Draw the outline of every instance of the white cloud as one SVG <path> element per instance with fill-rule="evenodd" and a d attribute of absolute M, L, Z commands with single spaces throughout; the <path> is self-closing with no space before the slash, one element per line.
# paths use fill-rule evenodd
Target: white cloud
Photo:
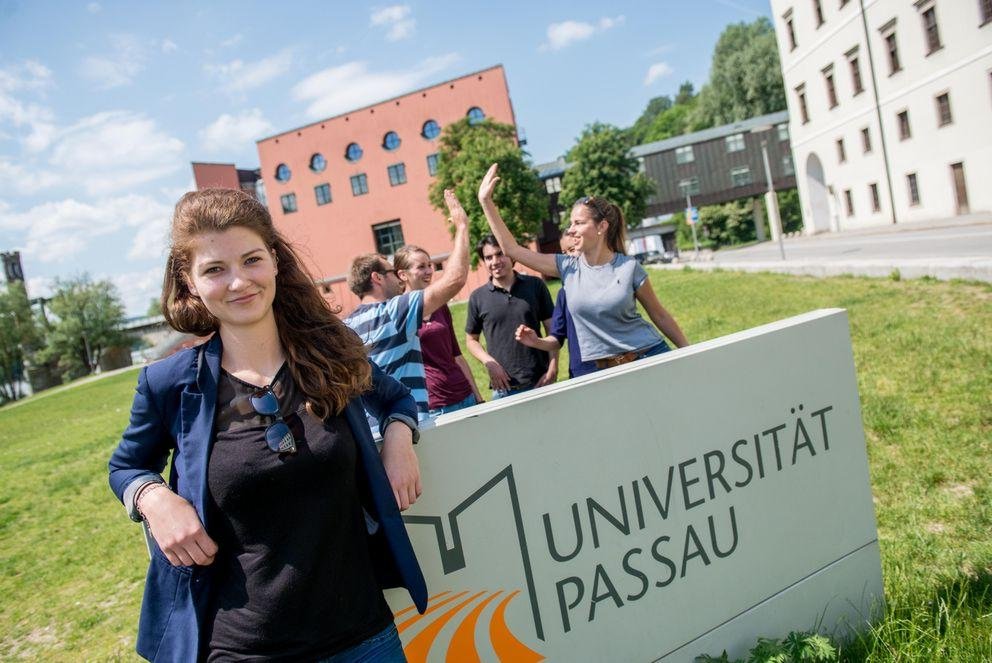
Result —
<path fill-rule="evenodd" d="M 667 62 L 659 62 L 651 65 L 649 68 L 644 81 L 644 86 L 649 86 L 657 80 L 670 75 L 674 72 L 672 68 Z"/>
<path fill-rule="evenodd" d="M 306 115 L 314 119 L 330 116 L 392 97 L 423 85 L 426 81 L 452 66 L 460 58 L 455 52 L 438 57 L 428 58 L 409 69 L 375 72 L 369 70 L 367 61 L 355 61 L 325 69 L 302 80 L 291 89 L 295 100 L 307 103 Z"/>
<path fill-rule="evenodd" d="M 7 66 L 0 70 L 0 128 L 5 126 L 28 130 L 28 134 L 19 136 L 22 144 L 29 152 L 38 152 L 47 148 L 55 137 L 54 115 L 50 109 L 39 104 L 26 102 L 16 96 L 15 93 L 42 93 L 53 85 L 52 73 L 47 67 L 36 61 L 29 60 L 19 64 Z"/>
<path fill-rule="evenodd" d="M 146 57 L 145 48 L 136 37 L 129 35 L 117 35 L 110 38 L 113 53 L 102 56 L 91 56 L 84 59 L 80 67 L 80 73 L 85 77 L 91 80 L 101 89 L 109 89 L 130 84 L 138 73 L 143 70 Z"/>
<path fill-rule="evenodd" d="M 54 187 L 61 182 L 62 178 L 52 171 L 32 169 L 28 168 L 21 164 L 0 156 L 0 190 L 16 195 L 31 195 L 40 191 Z"/>
<path fill-rule="evenodd" d="M 178 50 L 178 46 L 175 42 L 168 38 L 162 40 L 160 47 L 163 54 L 164 53 L 170 53 L 174 52 Z"/>
<path fill-rule="evenodd" d="M 151 299 L 159 299 L 164 275 L 164 264 L 146 270 L 117 274 L 110 276 L 99 276 L 98 279 L 109 279 L 117 289 L 128 315 L 144 315 L 147 310 Z"/>
<path fill-rule="evenodd" d="M 102 6 L 97 2 L 91 2 L 87 4 L 86 8 L 89 13 L 94 14 L 98 13 L 102 10 Z"/>
<path fill-rule="evenodd" d="M 232 152 L 242 150 L 245 143 L 252 143 L 259 138 L 274 131 L 274 127 L 263 115 L 260 109 L 254 108 L 235 115 L 223 114 L 199 133 L 203 148 L 208 152 Z"/>
<path fill-rule="evenodd" d="M 91 195 L 102 195 L 131 188 L 173 173 L 185 165 L 183 142 L 163 132 L 153 120 L 141 114 L 124 111 L 107 111 L 85 118 L 62 132 L 53 150 L 50 162 L 54 167 L 63 169 Z"/>
<path fill-rule="evenodd" d="M 246 63 L 239 59 L 224 64 L 204 66 L 207 72 L 221 81 L 221 88 L 231 94 L 242 94 L 252 89 L 257 88 L 280 76 L 290 69 L 292 62 L 292 52 L 287 49 L 274 55 L 252 63 Z"/>
<path fill-rule="evenodd" d="M 598 32 L 602 32 L 624 24 L 626 18 L 622 15 L 615 17 L 602 17 L 595 24 L 571 20 L 550 24 L 547 29 L 547 42 L 540 46 L 539 50 L 545 51 L 550 50 L 554 51 L 562 49 L 572 44 L 589 38 Z"/>
<path fill-rule="evenodd" d="M 163 256 L 172 209 L 166 204 L 152 197 L 135 194 L 105 199 L 92 203 L 82 202 L 72 198 L 42 203 L 22 213 L 4 213 L 0 218 L 0 229 L 24 232 L 23 253 L 42 263 L 59 262 L 85 253 L 94 239 L 130 229 L 135 229 L 128 255 L 129 259 L 159 258 Z"/>
<path fill-rule="evenodd" d="M 416 23 L 411 14 L 411 8 L 407 5 L 395 5 L 373 10 L 370 19 L 370 26 L 387 29 L 386 37 L 387 41 L 398 41 L 412 36 L 415 30 Z"/>
<path fill-rule="evenodd" d="M 238 33 L 229 38 L 224 40 L 219 43 L 221 47 L 229 48 L 234 46 L 242 42 L 243 38 L 242 34 Z"/>

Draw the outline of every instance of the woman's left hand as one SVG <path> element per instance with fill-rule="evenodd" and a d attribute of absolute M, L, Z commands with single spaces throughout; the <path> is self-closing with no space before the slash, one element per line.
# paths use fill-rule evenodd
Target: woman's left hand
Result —
<path fill-rule="evenodd" d="M 412 435 L 410 428 L 401 422 L 393 421 L 384 430 L 381 458 L 391 487 L 394 493 L 398 508 L 402 511 L 414 504 L 422 493 L 418 459 L 413 448 Z"/>

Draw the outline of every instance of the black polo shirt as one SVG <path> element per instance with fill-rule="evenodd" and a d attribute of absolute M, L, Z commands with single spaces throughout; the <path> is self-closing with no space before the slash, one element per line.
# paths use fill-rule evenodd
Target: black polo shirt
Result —
<path fill-rule="evenodd" d="M 523 345 L 515 340 L 515 331 L 520 324 L 525 324 L 541 334 L 540 323 L 550 318 L 554 307 L 549 291 L 542 279 L 514 272 L 515 278 L 509 292 L 493 284 L 492 280 L 471 293 L 469 300 L 466 327 L 466 334 L 484 334 L 488 353 L 499 362 L 510 376 L 512 388 L 533 386 L 546 372 L 549 364 L 549 353 Z"/>

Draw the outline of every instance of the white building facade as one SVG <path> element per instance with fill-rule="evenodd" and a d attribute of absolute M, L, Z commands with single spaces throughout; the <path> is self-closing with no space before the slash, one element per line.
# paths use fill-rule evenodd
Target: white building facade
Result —
<path fill-rule="evenodd" d="M 992 0 L 771 0 L 788 102 L 793 153 L 806 233 L 992 213 Z"/>

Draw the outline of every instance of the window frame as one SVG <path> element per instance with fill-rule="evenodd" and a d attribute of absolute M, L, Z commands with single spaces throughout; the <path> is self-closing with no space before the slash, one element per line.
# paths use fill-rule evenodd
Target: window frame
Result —
<path fill-rule="evenodd" d="M 440 159 L 440 153 L 433 153 L 426 156 L 426 161 L 428 170 L 428 174 L 433 177 L 436 176 Z"/>
<path fill-rule="evenodd" d="M 322 206 L 332 202 L 332 195 L 329 183 L 325 182 L 314 186 L 315 199 L 317 206 Z M 322 200 L 322 192 L 326 192 L 326 200 Z"/>
<path fill-rule="evenodd" d="M 298 212 L 298 206 L 295 191 L 280 195 L 280 202 L 283 214 L 290 214 Z"/>
<path fill-rule="evenodd" d="M 433 140 L 441 134 L 441 126 L 435 119 L 427 119 L 422 126 L 421 136 L 427 140 Z M 437 130 L 432 135 L 428 135 L 428 126 L 431 126 Z"/>
<path fill-rule="evenodd" d="M 869 196 L 871 207 L 873 213 L 881 213 L 881 200 L 877 182 L 868 183 Z"/>
<path fill-rule="evenodd" d="M 909 203 L 910 207 L 915 207 L 920 205 L 920 195 L 918 181 L 918 175 L 916 172 L 906 173 L 907 187 L 907 192 L 909 196 Z"/>
<path fill-rule="evenodd" d="M 479 106 L 471 106 L 466 112 L 466 117 L 470 126 L 475 126 L 483 122 L 486 118 L 484 111 Z"/>
<path fill-rule="evenodd" d="M 401 223 L 399 219 L 394 220 L 372 225 L 373 240 L 376 247 L 376 252 L 386 256 L 391 259 L 395 252 L 405 244 Z M 382 237 L 388 230 L 391 236 L 394 229 L 398 230 L 398 239 L 394 236 L 389 237 L 388 241 L 381 241 Z"/>
<path fill-rule="evenodd" d="M 937 127 L 940 128 L 953 124 L 953 115 L 949 95 L 949 89 L 935 96 L 935 100 L 937 120 Z M 945 104 L 940 103 L 943 98 Z"/>
<path fill-rule="evenodd" d="M 356 163 L 361 160 L 364 154 L 364 150 L 362 149 L 360 144 L 356 142 L 352 142 L 346 146 L 345 155 L 346 160 L 351 163 Z"/>
<path fill-rule="evenodd" d="M 311 155 L 309 162 L 310 171 L 316 173 L 321 173 L 327 168 L 327 161 L 321 152 L 316 152 Z M 319 167 L 316 165 L 319 161 Z"/>
<path fill-rule="evenodd" d="M 746 165 L 740 166 L 732 167 L 729 172 L 731 184 L 731 188 L 736 188 L 749 185 L 753 183 L 753 176 L 750 167 Z M 743 181 L 742 175 L 746 175 L 746 181 Z M 737 180 L 741 178 L 741 182 Z"/>
<path fill-rule="evenodd" d="M 285 183 L 291 180 L 292 174 L 290 167 L 284 163 L 279 163 L 276 167 L 274 175 L 274 179 L 278 182 Z M 285 176 L 282 176 L 283 172 Z"/>
<path fill-rule="evenodd" d="M 725 136 L 725 146 L 727 154 L 744 151 L 746 148 L 745 134 L 743 132 L 740 132 Z"/>
<path fill-rule="evenodd" d="M 391 186 L 400 186 L 407 183 L 408 180 L 406 175 L 405 162 L 398 162 L 398 163 L 387 165 L 387 172 Z"/>
<path fill-rule="evenodd" d="M 390 130 L 383 135 L 382 144 L 383 149 L 387 151 L 394 151 L 400 147 L 402 141 L 399 135 L 396 131 Z"/>
<path fill-rule="evenodd" d="M 367 174 L 363 172 L 350 176 L 350 180 L 353 196 L 354 197 L 365 195 L 369 193 Z"/>
<path fill-rule="evenodd" d="M 935 4 L 931 3 L 928 5 L 923 5 L 919 8 L 924 36 L 924 42 L 926 49 L 926 57 L 942 49 L 943 45 L 940 36 L 936 13 Z"/>
<path fill-rule="evenodd" d="M 682 179 L 677 183 L 677 187 L 682 197 L 695 195 L 699 195 L 700 191 L 700 182 L 698 176 L 691 176 Z"/>
<path fill-rule="evenodd" d="M 899 137 L 900 141 L 909 140 L 912 136 L 911 126 L 908 109 L 903 109 L 896 114 Z"/>
<path fill-rule="evenodd" d="M 844 164 L 847 160 L 846 149 L 843 137 L 842 137 L 835 140 L 838 159 L 838 164 Z"/>
<path fill-rule="evenodd" d="M 674 151 L 676 164 L 682 164 L 693 163 L 695 160 L 693 145 L 683 145 L 685 146 L 676 147 Z"/>
<path fill-rule="evenodd" d="M 862 146 L 863 150 L 863 154 L 867 154 L 873 152 L 873 147 L 870 132 L 870 127 L 865 126 L 861 130 Z"/>

